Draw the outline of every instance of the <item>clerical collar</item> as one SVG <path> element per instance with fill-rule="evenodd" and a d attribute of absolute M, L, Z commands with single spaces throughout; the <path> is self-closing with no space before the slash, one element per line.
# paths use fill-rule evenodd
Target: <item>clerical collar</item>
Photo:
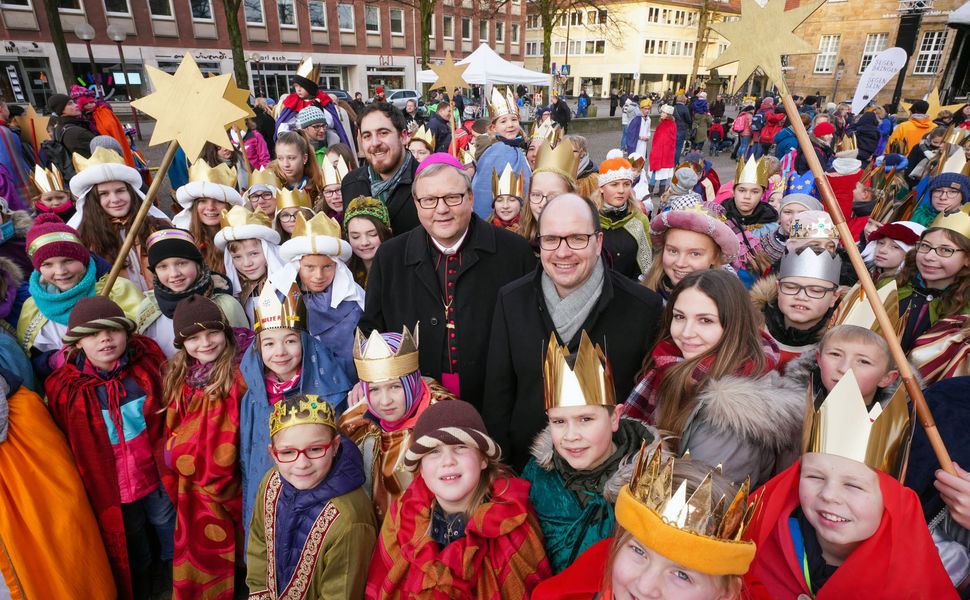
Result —
<path fill-rule="evenodd" d="M 432 242 L 439 251 L 444 255 L 452 255 L 458 252 L 468 234 L 468 228 L 467 228 L 456 244 L 447 248 L 438 243 L 433 236 L 429 236 Z"/>

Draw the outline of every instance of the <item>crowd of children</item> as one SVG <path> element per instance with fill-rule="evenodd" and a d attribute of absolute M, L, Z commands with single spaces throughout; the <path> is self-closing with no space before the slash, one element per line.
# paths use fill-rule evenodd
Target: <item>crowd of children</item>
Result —
<path fill-rule="evenodd" d="M 674 133 L 671 105 L 651 133 L 649 102 L 624 142 L 596 167 L 583 140 L 546 121 L 524 131 L 512 91 L 491 90 L 489 117 L 462 129 L 445 159 L 431 129 L 406 130 L 399 110 L 380 103 L 352 124 L 367 162 L 361 168 L 337 107 L 301 64 L 291 97 L 280 100 L 273 160 L 244 176 L 224 160 L 195 162 L 175 194 L 174 215 L 153 207 L 126 255 L 120 252 L 144 197 L 141 176 L 121 155 L 102 147 L 74 161 L 77 173 L 66 183 L 56 168 L 35 170 L 32 210 L 0 209 L 0 532 L 0 597 L 189 600 L 379 598 L 451 599 L 804 598 L 970 598 L 970 473 L 939 473 L 887 340 L 895 335 L 923 385 L 956 461 L 963 459 L 969 414 L 960 403 L 970 352 L 970 136 L 955 129 L 930 132 L 915 154 L 892 150 L 863 165 L 850 137 L 827 121 L 815 124 L 813 142 L 855 239 L 843 241 L 798 148 L 785 161 L 763 156 L 773 144 L 752 136 L 753 110 L 742 111 L 740 138 L 754 149 L 724 185 L 699 151 L 677 164 L 653 152 Z M 557 298 L 545 315 L 547 338 L 530 350 L 541 364 L 541 428 L 529 451 L 512 461 L 499 431 L 481 413 L 482 391 L 459 385 L 457 366 L 479 369 L 454 339 L 466 329 L 453 315 L 453 287 L 471 265 L 461 246 L 478 226 L 530 245 L 542 262 L 527 278 Z M 588 314 L 600 296 L 582 279 L 565 295 L 543 269 L 580 270 L 562 257 L 597 247 L 588 281 L 617 276 L 656 300 L 658 337 L 634 357 L 620 356 L 626 330 L 606 331 L 606 343 L 592 342 Z M 382 269 L 390 269 L 385 249 L 402 251 L 406 277 L 432 288 L 443 304 L 391 332 L 367 325 L 376 301 L 406 304 Z M 543 215 L 571 210 L 561 195 L 579 192 L 594 229 L 539 236 Z M 897 331 L 881 331 L 860 288 L 846 243 L 859 252 Z M 475 221 L 447 247 L 436 238 L 464 202 Z M 416 187 L 457 168 L 467 191 L 443 189 L 419 198 Z M 408 226 L 426 227 L 420 244 L 383 246 Z M 429 354 L 420 333 L 442 331 L 449 354 Z M 726 130 L 706 113 L 696 122 L 717 145 Z M 412 253 L 434 257 L 434 278 L 424 278 Z M 767 102 L 768 125 L 781 132 L 785 114 Z M 618 387 L 612 364 L 637 372 Z M 387 126 L 372 133 L 363 120 L 374 114 Z M 397 166 L 381 164 L 400 145 Z M 115 262 L 122 273 L 106 290 Z"/>

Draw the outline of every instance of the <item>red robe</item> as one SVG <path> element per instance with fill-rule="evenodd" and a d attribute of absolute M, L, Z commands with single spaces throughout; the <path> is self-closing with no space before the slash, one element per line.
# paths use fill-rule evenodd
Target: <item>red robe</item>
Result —
<path fill-rule="evenodd" d="M 667 168 L 675 168 L 674 161 L 676 141 L 676 125 L 672 119 L 668 119 L 660 122 L 653 135 L 653 139 L 649 155 L 649 171 L 655 171 Z"/>
<path fill-rule="evenodd" d="M 533 592 L 530 600 L 590 600 L 604 588 L 604 579 L 606 567 L 614 538 L 607 538 L 590 547 L 562 572 L 540 583 Z M 609 597 L 604 594 L 604 598 Z"/>
<path fill-rule="evenodd" d="M 885 473 L 877 472 L 885 508 L 881 522 L 876 532 L 856 549 L 817 592 L 816 600 L 838 600 L 855 598 L 897 600 L 910 598 L 957 599 L 957 594 L 941 562 L 930 535 L 916 494 Z M 800 461 L 764 485 L 755 496 L 762 498 L 760 512 L 750 532 L 757 547 L 756 557 L 744 579 L 753 599 L 780 600 L 794 600 L 802 594 L 811 597 L 794 546 L 789 527 L 789 517 L 799 503 L 798 492 L 800 469 Z"/>
<path fill-rule="evenodd" d="M 858 217 L 852 217 L 853 193 L 856 185 L 861 179 L 863 172 L 859 171 L 845 175 L 840 175 L 836 173 L 830 173 L 826 174 L 853 237 L 853 242 L 858 242 L 860 235 L 868 221 L 868 216 Z"/>

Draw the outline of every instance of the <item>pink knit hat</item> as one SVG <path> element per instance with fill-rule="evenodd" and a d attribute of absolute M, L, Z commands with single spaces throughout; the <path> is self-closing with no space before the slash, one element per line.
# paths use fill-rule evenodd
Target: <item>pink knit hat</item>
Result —
<path fill-rule="evenodd" d="M 90 259 L 90 252 L 82 243 L 76 230 L 62 222 L 59 217 L 51 213 L 41 213 L 35 220 L 26 237 L 27 250 L 29 258 L 36 269 L 47 260 L 52 257 L 65 257 L 77 260 L 87 265 Z"/>
<path fill-rule="evenodd" d="M 451 154 L 444 152 L 438 152 L 427 156 L 419 165 L 416 170 L 415 175 L 419 174 L 424 169 L 434 164 L 446 164 L 461 170 L 464 170 L 464 166 Z"/>

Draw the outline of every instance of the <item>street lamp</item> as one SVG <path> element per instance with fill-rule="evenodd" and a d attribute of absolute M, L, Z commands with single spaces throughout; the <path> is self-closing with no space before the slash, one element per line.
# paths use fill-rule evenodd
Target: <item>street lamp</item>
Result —
<path fill-rule="evenodd" d="M 256 96 L 267 96 L 261 70 L 261 64 L 262 56 L 258 53 L 253 52 L 250 58 L 251 61 L 256 63 L 257 75 L 257 81 L 258 87 Z"/>
<path fill-rule="evenodd" d="M 129 78 L 123 51 L 122 44 L 127 37 L 127 32 L 122 28 L 116 25 L 108 25 L 106 32 L 109 38 L 116 42 L 118 49 L 121 62 L 122 71 L 125 83 L 126 93 L 129 99 L 129 105 L 137 137 L 140 142 L 143 139 L 141 133 L 136 110 L 131 104 L 132 96 Z"/>
<path fill-rule="evenodd" d="M 837 103 L 837 95 L 839 84 L 843 76 L 845 63 L 841 58 L 837 66 L 836 80 L 834 89 L 833 94 L 833 101 Z"/>
<path fill-rule="evenodd" d="M 101 85 L 101 77 L 97 70 L 91 44 L 91 42 L 94 38 L 96 33 L 94 28 L 88 22 L 80 22 L 74 27 L 74 32 L 77 37 L 85 42 L 89 56 L 90 66 L 95 85 L 95 97 L 104 97 L 103 88 Z"/>

